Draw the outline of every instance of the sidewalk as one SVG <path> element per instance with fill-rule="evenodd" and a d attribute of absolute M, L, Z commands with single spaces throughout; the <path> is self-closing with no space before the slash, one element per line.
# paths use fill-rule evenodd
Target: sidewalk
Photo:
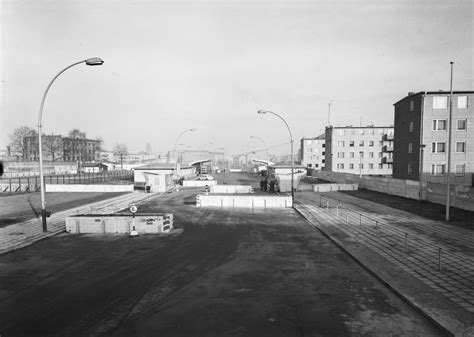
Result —
<path fill-rule="evenodd" d="M 112 213 L 128 207 L 129 205 L 141 203 L 151 198 L 157 196 L 152 194 L 146 194 L 142 192 L 132 192 L 132 193 L 124 195 L 87 205 L 52 214 L 47 220 L 47 225 L 48 231 L 44 233 L 42 230 L 42 218 L 36 218 L 19 223 L 9 225 L 0 229 L 0 254 L 2 254 L 25 247 L 35 242 L 58 234 L 65 231 L 65 217 L 76 214 L 92 213 L 97 214 Z"/>
<path fill-rule="evenodd" d="M 362 200 L 346 194 L 335 192 L 318 194 L 310 192 L 302 192 L 297 194 L 294 207 L 312 224 L 322 231 L 380 279 L 422 312 L 446 330 L 455 335 L 474 335 L 474 231 L 448 225 L 444 223 L 425 219 L 406 212 L 373 202 Z"/>

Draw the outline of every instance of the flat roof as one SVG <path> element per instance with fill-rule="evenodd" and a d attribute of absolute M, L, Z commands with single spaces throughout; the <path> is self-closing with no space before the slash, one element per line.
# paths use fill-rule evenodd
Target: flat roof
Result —
<path fill-rule="evenodd" d="M 366 126 L 332 126 L 326 127 L 326 129 L 330 128 L 339 129 L 364 129 L 371 128 L 375 129 L 379 128 L 381 129 L 394 128 L 394 126 L 393 125 L 389 126 L 377 126 L 370 125 Z"/>
<path fill-rule="evenodd" d="M 438 91 L 422 91 L 411 94 L 404 97 L 392 105 L 395 105 L 403 101 L 408 98 L 412 98 L 416 96 L 423 95 L 449 95 L 450 93 L 450 91 L 445 91 L 442 90 Z M 474 91 L 453 91 L 453 94 L 474 94 Z"/>
<path fill-rule="evenodd" d="M 322 135 L 319 135 L 315 137 L 302 137 L 303 140 L 324 140 L 325 138 L 325 134 L 320 134 Z"/>
<path fill-rule="evenodd" d="M 157 170 L 172 169 L 174 170 L 176 166 L 176 164 L 172 163 L 151 163 L 153 164 L 149 164 L 133 168 L 136 170 Z M 193 168 L 190 166 L 180 166 L 180 169 L 189 168 Z"/>

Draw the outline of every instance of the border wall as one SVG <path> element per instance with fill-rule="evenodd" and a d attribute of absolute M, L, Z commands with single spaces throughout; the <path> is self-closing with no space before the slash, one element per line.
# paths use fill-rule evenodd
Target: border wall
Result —
<path fill-rule="evenodd" d="M 395 179 L 388 177 L 383 177 L 361 176 L 354 174 L 333 172 L 329 171 L 314 171 L 312 176 L 321 179 L 337 183 L 352 184 L 358 184 L 360 188 L 366 189 L 383 193 L 419 200 L 421 191 L 422 199 L 431 202 L 439 204 L 445 204 L 447 188 L 446 184 L 428 182 L 424 182 L 421 187 L 419 181 Z M 451 185 L 451 206 L 471 211 L 474 211 L 474 188 L 463 185 Z"/>

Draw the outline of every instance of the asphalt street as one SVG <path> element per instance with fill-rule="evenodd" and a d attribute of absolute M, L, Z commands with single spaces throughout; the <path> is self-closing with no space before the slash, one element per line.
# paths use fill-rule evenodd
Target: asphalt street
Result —
<path fill-rule="evenodd" d="M 175 225 L 180 228 L 173 235 L 129 237 L 113 235 L 80 235 L 62 234 L 0 257 L 0 336 L 285 336 L 440 336 L 439 331 L 404 302 L 394 295 L 291 209 L 267 210 L 230 210 L 195 208 L 194 202 L 197 189 L 176 192 L 160 197 L 139 208 L 139 212 L 171 212 L 175 214 Z"/>

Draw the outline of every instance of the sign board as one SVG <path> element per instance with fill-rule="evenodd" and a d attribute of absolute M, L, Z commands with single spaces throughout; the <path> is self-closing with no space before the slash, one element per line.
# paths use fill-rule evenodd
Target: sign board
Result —
<path fill-rule="evenodd" d="M 132 205 L 130 208 L 130 212 L 132 213 L 136 213 L 137 211 L 137 206 L 136 205 Z"/>

